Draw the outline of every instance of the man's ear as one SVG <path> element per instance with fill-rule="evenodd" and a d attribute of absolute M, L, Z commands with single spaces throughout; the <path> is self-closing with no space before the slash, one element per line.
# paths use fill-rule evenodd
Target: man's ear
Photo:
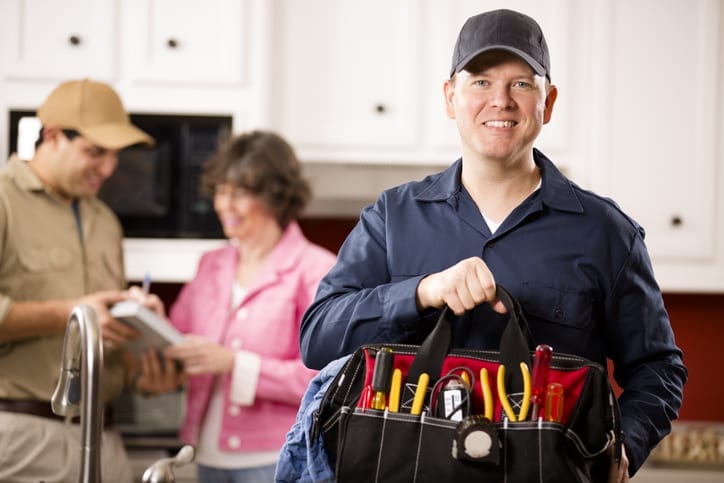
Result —
<path fill-rule="evenodd" d="M 59 126 L 52 125 L 43 126 L 42 133 L 42 140 L 44 144 L 46 143 L 50 144 L 58 141 L 62 131 Z"/>
<path fill-rule="evenodd" d="M 550 88 L 545 100 L 545 106 L 543 122 L 545 124 L 549 122 L 552 116 L 553 107 L 557 98 L 557 92 L 558 94 L 557 87 L 553 84 Z"/>
<path fill-rule="evenodd" d="M 455 80 L 451 79 L 444 82 L 443 88 L 445 101 L 446 113 L 451 120 L 456 118 L 455 114 L 454 101 L 455 92 L 454 81 Z"/>

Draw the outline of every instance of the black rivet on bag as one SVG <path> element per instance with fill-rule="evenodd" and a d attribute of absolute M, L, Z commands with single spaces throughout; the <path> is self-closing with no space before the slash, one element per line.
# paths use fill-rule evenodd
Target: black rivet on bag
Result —
<path fill-rule="evenodd" d="M 564 318 L 564 314 L 563 310 L 559 307 L 554 310 L 554 315 L 557 320 L 560 320 Z"/>

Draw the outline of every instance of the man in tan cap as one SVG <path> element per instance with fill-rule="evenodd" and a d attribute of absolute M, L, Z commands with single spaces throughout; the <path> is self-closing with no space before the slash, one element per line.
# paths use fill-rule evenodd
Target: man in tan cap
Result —
<path fill-rule="evenodd" d="M 87 80 L 65 82 L 56 88 L 39 108 L 37 114 L 43 125 L 34 158 L 26 162 L 14 156 L 0 172 L 0 481 L 77 481 L 80 467 L 81 430 L 77 423 L 67 424 L 51 412 L 50 400 L 58 377 L 65 329 L 73 307 L 81 303 L 91 306 L 98 315 L 105 349 L 102 393 L 106 404 L 117 396 L 129 384 L 148 392 L 158 391 L 160 367 L 157 360 L 149 358 L 142 364 L 119 346 L 137 334 L 109 315 L 108 306 L 129 296 L 124 275 L 121 226 L 115 215 L 96 196 L 102 184 L 115 170 L 120 149 L 137 144 L 153 144 L 153 138 L 132 125 L 119 97 L 109 85 Z M 102 473 L 105 481 L 131 482 L 130 468 L 119 434 L 106 428 L 103 437 Z M 152 295 L 147 301 L 150 306 L 162 307 L 159 298 Z M 105 423 L 112 423 L 112 418 L 106 416 Z M 165 373 L 175 377 L 174 370 Z"/>

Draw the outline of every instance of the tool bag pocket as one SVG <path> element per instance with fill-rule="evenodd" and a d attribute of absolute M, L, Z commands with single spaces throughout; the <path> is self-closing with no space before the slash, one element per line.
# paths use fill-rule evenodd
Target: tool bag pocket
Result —
<path fill-rule="evenodd" d="M 337 481 L 366 483 L 375 482 L 441 482 L 445 481 L 516 482 L 545 482 L 568 483 L 591 481 L 585 470 L 588 465 L 585 458 L 578 452 L 577 443 L 569 439 L 566 428 L 556 423 L 526 422 L 504 425 L 500 422 L 493 425 L 500 443 L 498 462 L 475 462 L 460 458 L 461 445 L 467 437 L 475 440 L 476 427 L 464 428 L 463 424 L 432 417 L 416 417 L 406 414 L 355 409 L 343 415 L 343 428 L 338 446 Z"/>
<path fill-rule="evenodd" d="M 450 349 L 451 332 L 447 312 L 443 312 L 435 328 L 421 346 L 397 344 L 374 344 L 361 347 L 354 353 L 329 387 L 315 416 L 312 437 L 321 432 L 329 460 L 339 482 L 407 482 L 470 481 L 495 482 L 606 482 L 611 460 L 607 450 L 613 445 L 615 454 L 620 454 L 621 437 L 618 405 L 603 367 L 579 356 L 553 353 L 547 380 L 563 389 L 553 418 L 541 408 L 525 411 L 522 394 L 506 394 L 505 387 L 516 388 L 522 378 L 521 361 L 531 368 L 534 357 L 520 306 L 504 288 L 498 286 L 498 295 L 508 309 L 510 317 L 502 338 L 499 351 L 482 351 L 466 349 Z M 393 402 L 392 392 L 377 410 L 366 392 L 374 383 L 376 366 L 382 361 L 381 352 L 391 358 L 390 371 L 397 369 L 403 376 L 398 404 Z M 448 411 L 450 400 L 441 388 L 448 379 L 460 380 L 463 372 L 470 375 L 463 380 L 467 388 L 462 399 Z M 423 373 L 430 376 L 427 391 L 419 391 L 415 384 Z M 424 394 L 424 403 L 416 411 L 410 408 L 417 393 Z M 483 369 L 488 373 L 488 384 L 483 384 Z M 497 378 L 503 366 L 510 369 L 503 372 L 500 383 Z M 524 415 L 520 421 L 509 418 Z M 502 401 L 509 401 L 507 410 Z"/>

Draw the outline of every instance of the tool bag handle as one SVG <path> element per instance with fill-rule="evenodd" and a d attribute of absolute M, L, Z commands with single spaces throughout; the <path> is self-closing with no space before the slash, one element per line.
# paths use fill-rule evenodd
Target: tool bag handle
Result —
<path fill-rule="evenodd" d="M 496 297 L 502 301 L 508 312 L 509 318 L 500 340 L 500 363 L 509 368 L 506 372 L 506 386 L 514 388 L 522 387 L 523 383 L 521 374 L 518 369 L 520 362 L 524 362 L 531 368 L 531 352 L 534 348 L 533 341 L 527 322 L 524 317 L 522 307 L 509 291 L 500 285 L 496 285 Z M 405 387 L 409 388 L 417 383 L 419 376 L 424 372 L 430 376 L 430 386 L 439 379 L 444 360 L 451 348 L 452 334 L 451 311 L 447 305 L 443 309 L 435 326 L 423 342 L 407 374 Z"/>

